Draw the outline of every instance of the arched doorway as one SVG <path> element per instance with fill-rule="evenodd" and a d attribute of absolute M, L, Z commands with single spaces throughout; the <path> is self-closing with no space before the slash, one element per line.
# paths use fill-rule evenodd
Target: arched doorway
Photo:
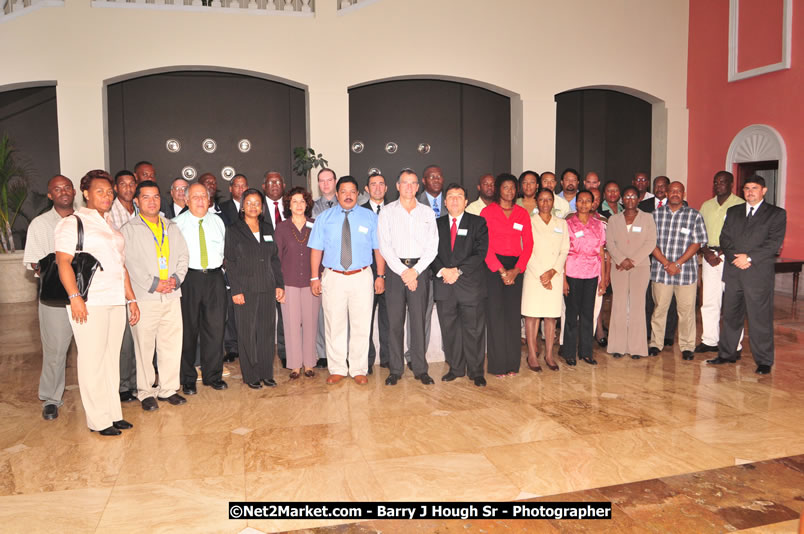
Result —
<path fill-rule="evenodd" d="M 756 124 L 745 128 L 737 134 L 730 145 L 726 158 L 725 169 L 731 169 L 737 178 L 737 193 L 741 195 L 742 185 L 745 179 L 754 173 L 764 176 L 768 189 L 765 199 L 769 202 L 784 208 L 785 201 L 787 156 L 785 142 L 780 133 L 771 126 Z"/>

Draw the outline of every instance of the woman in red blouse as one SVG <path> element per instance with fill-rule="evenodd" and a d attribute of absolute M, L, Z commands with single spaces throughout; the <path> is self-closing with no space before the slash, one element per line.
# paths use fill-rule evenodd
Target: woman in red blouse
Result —
<path fill-rule="evenodd" d="M 487 280 L 487 334 L 488 372 L 499 376 L 512 376 L 519 372 L 521 359 L 520 322 L 523 273 L 534 249 L 530 216 L 524 208 L 515 204 L 518 182 L 513 175 L 505 173 L 496 177 L 494 201 L 482 210 L 481 215 L 486 219 L 489 235 L 489 246 L 486 258 L 486 264 L 489 270 Z"/>

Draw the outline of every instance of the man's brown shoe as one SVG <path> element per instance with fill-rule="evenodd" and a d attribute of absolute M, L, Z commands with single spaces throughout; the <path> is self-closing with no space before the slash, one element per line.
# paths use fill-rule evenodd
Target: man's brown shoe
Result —
<path fill-rule="evenodd" d="M 341 381 L 344 377 L 343 375 L 333 374 L 326 379 L 326 383 L 329 384 L 336 384 Z"/>
<path fill-rule="evenodd" d="M 355 382 L 359 385 L 363 385 L 367 384 L 368 380 L 366 376 L 364 375 L 358 375 L 354 377 Z"/>

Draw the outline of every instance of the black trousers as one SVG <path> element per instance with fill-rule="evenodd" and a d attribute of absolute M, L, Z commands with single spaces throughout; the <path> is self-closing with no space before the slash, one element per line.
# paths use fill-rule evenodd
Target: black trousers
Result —
<path fill-rule="evenodd" d="M 484 373 L 486 312 L 486 304 L 485 299 L 472 303 L 461 303 L 454 297 L 438 301 L 437 311 L 442 333 L 443 344 L 446 361 L 452 373 L 457 376 L 463 376 L 468 375 L 471 379 L 482 377 Z"/>
<path fill-rule="evenodd" d="M 759 277 L 755 275 L 751 278 L 739 276 L 726 282 L 722 306 L 723 317 L 719 343 L 719 357 L 731 360 L 735 359 L 746 314 L 748 319 L 748 335 L 752 354 L 757 365 L 773 366 L 775 350 L 773 332 L 774 278 L 772 269 L 767 276 Z"/>
<path fill-rule="evenodd" d="M 227 286 L 227 310 L 226 319 L 223 348 L 225 353 L 233 352 L 238 354 L 237 331 L 236 322 L 231 291 Z"/>
<path fill-rule="evenodd" d="M 244 293 L 245 305 L 235 305 L 235 312 L 240 350 L 240 362 L 243 379 L 245 383 L 252 383 L 273 378 L 274 346 L 276 311 L 276 297 L 275 292 L 249 292 L 247 289 Z"/>
<path fill-rule="evenodd" d="M 598 278 L 586 279 L 580 279 L 567 276 L 569 288 L 569 293 L 565 298 L 565 323 L 564 344 L 560 355 L 567 360 L 575 360 L 579 353 L 581 358 L 593 356 L 594 322 L 594 304 L 598 286 Z"/>
<path fill-rule="evenodd" d="M 180 378 L 182 384 L 195 384 L 198 376 L 195 367 L 196 351 L 200 335 L 200 361 L 204 384 L 210 384 L 221 379 L 223 363 L 223 354 L 222 350 L 226 309 L 226 290 L 222 272 L 218 270 L 212 272 L 188 271 L 182 286 L 181 306 L 183 323 L 183 340 Z"/>
<path fill-rule="evenodd" d="M 425 319 L 429 290 L 430 269 L 426 269 L 418 277 L 418 283 L 415 291 L 410 291 L 402 281 L 400 276 L 389 270 L 387 272 L 385 298 L 389 324 L 395 325 L 389 332 L 389 370 L 391 374 L 401 376 L 404 371 L 404 339 L 406 312 L 407 308 L 410 330 L 410 337 L 409 341 L 412 369 L 415 376 L 428 372 L 428 366 L 425 356 Z"/>
<path fill-rule="evenodd" d="M 284 362 L 286 361 L 286 351 L 284 335 L 283 317 L 282 316 L 281 305 L 274 300 L 278 319 L 276 330 L 276 337 L 277 351 L 280 359 Z"/>
<path fill-rule="evenodd" d="M 509 286 L 504 284 L 498 272 L 487 271 L 487 280 L 486 319 L 487 331 L 488 373 L 497 375 L 506 374 L 510 372 L 519 372 L 521 360 L 521 306 L 523 275 L 517 276 L 514 284 Z M 519 257 L 501 256 L 497 255 L 504 268 L 509 269 L 514 268 Z"/>
<path fill-rule="evenodd" d="M 674 340 L 678 324 L 678 317 L 676 299 L 673 295 L 668 312 L 665 331 L 665 339 Z M 651 325 L 651 320 L 655 306 L 653 299 L 651 288 L 651 284 L 649 282 L 646 294 L 646 314 L 647 336 L 648 340 L 650 340 L 652 332 Z"/>
<path fill-rule="evenodd" d="M 371 324 L 369 338 L 368 366 L 370 368 L 375 364 L 377 352 L 373 342 L 373 327 L 375 314 L 377 315 L 379 344 L 379 360 L 381 364 L 388 365 L 389 361 L 389 325 L 388 314 L 386 305 L 385 294 L 375 294 L 372 310 Z"/>

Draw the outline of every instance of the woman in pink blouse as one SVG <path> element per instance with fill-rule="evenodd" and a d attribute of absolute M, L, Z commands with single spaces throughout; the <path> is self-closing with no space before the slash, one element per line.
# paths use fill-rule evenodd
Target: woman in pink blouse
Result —
<path fill-rule="evenodd" d="M 78 210 L 74 216 L 64 217 L 55 228 L 55 247 L 60 279 L 69 297 L 68 312 L 78 352 L 77 365 L 79 387 L 88 427 L 104 436 L 119 435 L 123 429 L 133 428 L 131 424 L 122 419 L 119 391 L 120 350 L 128 311 L 128 321 L 132 326 L 139 320 L 139 311 L 125 266 L 124 237 L 110 225 L 109 211 L 114 200 L 113 183 L 109 174 L 101 170 L 92 170 L 81 179 L 80 185 L 87 207 Z M 77 251 L 77 216 L 83 226 L 83 251 L 93 255 L 101 265 L 95 273 L 85 301 L 79 294 L 75 274 L 70 264 Z"/>
<path fill-rule="evenodd" d="M 494 201 L 482 210 L 481 215 L 488 222 L 489 244 L 486 260 L 488 269 L 487 284 L 487 336 L 488 372 L 497 376 L 512 376 L 518 373 L 521 361 L 520 324 L 523 273 L 529 261 L 533 248 L 532 228 L 529 213 L 523 208 L 515 204 L 518 181 L 513 175 L 505 173 L 496 177 Z"/>
<path fill-rule="evenodd" d="M 594 198 L 591 192 L 584 190 L 578 193 L 576 199 L 577 216 L 567 219 L 570 242 L 570 247 L 565 268 L 564 292 L 566 309 L 564 343 L 561 349 L 561 355 L 568 365 L 576 365 L 576 356 L 579 352 L 581 359 L 592 365 L 598 364 L 593 356 L 593 336 L 595 295 L 605 293 L 605 281 L 601 277 L 601 266 L 604 258 L 605 226 L 601 221 L 594 217 L 592 207 Z"/>

